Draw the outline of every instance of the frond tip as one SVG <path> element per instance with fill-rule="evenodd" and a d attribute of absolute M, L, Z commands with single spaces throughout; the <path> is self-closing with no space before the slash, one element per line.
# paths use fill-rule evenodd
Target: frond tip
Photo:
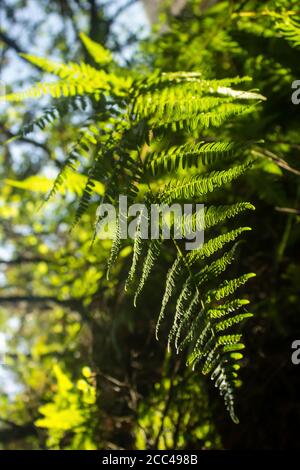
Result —
<path fill-rule="evenodd" d="M 80 34 L 80 38 L 90 55 L 98 65 L 103 66 L 111 63 L 113 59 L 111 52 L 107 49 L 106 49 L 101 45 L 92 40 L 86 35 L 82 32 Z"/>

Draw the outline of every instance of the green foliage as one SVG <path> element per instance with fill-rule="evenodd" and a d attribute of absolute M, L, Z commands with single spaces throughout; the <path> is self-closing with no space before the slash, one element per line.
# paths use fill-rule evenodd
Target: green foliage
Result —
<path fill-rule="evenodd" d="M 52 397 L 52 401 L 43 405 L 39 408 L 39 413 L 44 416 L 35 421 L 36 426 L 47 430 L 48 435 L 47 446 L 51 449 L 59 449 L 61 443 L 66 435 L 73 435 L 71 442 L 67 448 L 72 449 L 77 449 L 92 450 L 96 448 L 93 442 L 93 430 L 91 427 L 91 422 L 92 407 L 95 403 L 96 399 L 95 389 L 91 372 L 88 367 L 82 369 L 83 378 L 79 379 L 76 384 L 72 383 L 67 375 L 60 369 L 59 365 L 55 365 L 53 370 L 56 380 L 56 388 Z"/>
<path fill-rule="evenodd" d="M 187 444 L 192 447 L 195 441 L 200 442 L 202 450 L 209 450 L 219 448 L 221 444 L 220 439 L 215 428 L 211 423 L 211 418 L 203 384 L 199 381 L 199 377 L 191 376 L 183 372 L 182 377 L 173 378 L 171 369 L 172 363 L 168 354 L 164 366 L 164 373 L 161 381 L 154 384 L 152 392 L 149 397 L 149 402 L 141 402 L 139 406 L 138 420 L 136 426 L 136 449 L 141 450 L 146 450 L 150 444 L 151 448 L 162 450 L 169 449 L 176 449 L 178 450 L 186 448 Z M 199 414 L 194 414 L 195 404 L 199 410 Z M 197 405 L 193 401 L 197 401 Z"/>
<path fill-rule="evenodd" d="M 227 187 L 248 170 L 252 163 L 249 151 L 251 143 L 243 142 L 197 140 L 195 132 L 208 132 L 226 124 L 228 120 L 250 113 L 255 103 L 264 99 L 259 93 L 231 88 L 248 82 L 250 78 L 216 79 L 205 79 L 201 73 L 178 72 L 174 73 L 149 73 L 142 77 L 123 71 L 122 76 L 114 71 L 115 66 L 108 52 L 83 35 L 83 42 L 97 64 L 106 65 L 109 71 L 99 70 L 83 63 L 59 64 L 48 59 L 26 56 L 28 60 L 49 73 L 55 74 L 61 80 L 47 85 L 38 84 L 26 92 L 8 95 L 5 99 L 16 100 L 48 93 L 55 97 L 91 94 L 96 101 L 101 91 L 107 99 L 103 109 L 92 117 L 92 125 L 83 131 L 56 180 L 50 196 L 54 195 L 64 180 L 68 181 L 69 172 L 76 172 L 81 156 L 89 158 L 87 180 L 75 217 L 75 225 L 86 211 L 95 192 L 95 180 L 105 186 L 102 201 L 117 202 L 119 194 L 128 196 L 131 202 L 144 201 L 147 207 L 153 205 L 206 201 L 204 228 L 215 226 L 227 218 L 236 216 L 242 210 L 252 208 L 251 204 L 243 202 L 225 207 L 209 206 L 209 195 L 220 188 Z M 177 289 L 177 302 L 168 341 L 170 347 L 174 341 L 177 350 L 188 348 L 188 363 L 195 365 L 201 361 L 203 374 L 209 373 L 222 394 L 232 419 L 237 422 L 234 410 L 234 389 L 237 382 L 237 368 L 235 350 L 239 348 L 241 335 L 234 333 L 235 326 L 251 315 L 245 313 L 234 317 L 232 309 L 227 311 L 228 319 L 220 321 L 217 316 L 212 318 L 209 313 L 212 309 L 225 309 L 215 303 L 234 292 L 241 281 L 233 280 L 221 282 L 219 278 L 233 261 L 237 245 L 211 262 L 206 261 L 250 228 L 242 227 L 210 239 L 200 248 L 187 253 L 174 241 L 177 258 L 166 278 L 166 289 L 157 325 L 157 333 L 165 314 L 167 303 Z M 141 231 L 141 221 L 149 216 L 142 211 L 137 221 L 132 263 L 126 283 L 127 290 L 134 285 L 141 259 L 146 251 L 139 284 L 136 289 L 135 303 L 152 271 L 158 263 L 164 240 L 144 241 Z M 109 273 L 121 247 L 119 221 L 116 227 L 108 268 Z M 181 133 L 179 145 L 169 145 L 176 135 Z M 157 178 L 162 169 L 166 175 L 162 182 Z M 188 170 L 193 167 L 200 170 L 194 174 Z M 175 273 L 180 279 L 180 283 L 174 282 Z M 148 185 L 149 191 L 141 190 Z"/>
<path fill-rule="evenodd" d="M 46 93 L 56 99 L 35 119 L 26 112 L 23 128 L 9 141 L 12 149 L 35 137 L 52 151 L 41 156 L 36 151 L 14 156 L 4 150 L 5 180 L 0 192 L 1 237 L 11 239 L 12 258 L 4 267 L 6 287 L 15 299 L 3 308 L 11 355 L 6 361 L 25 387 L 10 403 L 1 396 L 1 417 L 19 423 L 44 423 L 35 436 L 26 437 L 21 446 L 61 448 L 100 447 L 182 449 L 285 447 L 288 440 L 298 446 L 293 427 L 282 435 L 278 422 L 294 422 L 298 408 L 294 394 L 299 382 L 286 364 L 288 340 L 299 328 L 299 270 L 296 265 L 299 242 L 299 110 L 291 102 L 291 83 L 299 77 L 298 0 L 233 2 L 221 1 L 203 12 L 199 0 L 190 0 L 181 16 L 164 18 L 169 27 L 157 28 L 144 43 L 142 57 L 134 57 L 128 67 L 119 67 L 112 53 L 83 34 L 81 38 L 88 55 L 83 63 L 75 47 L 63 62 L 25 56 L 38 67 L 57 76 L 59 81 L 31 87 L 28 97 Z M 140 222 L 150 220 L 147 211 L 128 221 L 136 224 L 135 242 L 122 241 L 119 223 L 109 228 L 115 233 L 113 243 L 97 239 L 99 223 L 96 207 L 104 201 L 117 205 L 120 193 L 128 196 L 130 202 L 144 203 L 146 208 L 166 203 L 204 203 L 206 208 L 183 218 L 188 227 L 175 217 L 162 219 L 172 234 L 181 227 L 184 235 L 197 226 L 205 230 L 205 245 L 188 252 L 182 239 L 143 239 Z M 83 392 L 76 385 L 86 363 L 96 372 L 88 383 L 99 398 L 96 403 L 83 403 Z M 4 129 L 20 127 L 20 103 L 6 108 Z M 212 388 L 220 390 L 233 421 L 237 422 L 236 407 L 241 418 L 241 426 L 233 428 Z M 68 385 L 66 391 L 58 391 L 58 381 L 52 376 L 57 364 Z M 8 327 L 11 316 L 19 322 L 13 335 Z M 27 93 L 9 95 L 7 100 L 18 100 Z M 236 395 L 242 377 L 247 386 Z M 43 196 L 49 202 L 38 212 Z M 248 412 L 255 402 L 255 413 Z M 246 342 L 242 336 L 246 325 Z"/>

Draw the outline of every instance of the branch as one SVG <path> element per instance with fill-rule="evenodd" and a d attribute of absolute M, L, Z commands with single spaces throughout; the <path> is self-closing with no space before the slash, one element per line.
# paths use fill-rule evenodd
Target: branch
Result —
<path fill-rule="evenodd" d="M 137 3 L 137 0 L 129 0 L 129 1 L 119 7 L 113 15 L 113 18 L 110 19 L 109 22 L 112 23 L 125 11 L 130 7 L 136 3 Z"/>
<path fill-rule="evenodd" d="M 280 158 L 276 155 L 270 151 L 265 149 L 264 150 L 258 149 L 253 149 L 252 154 L 262 158 L 266 158 L 274 162 L 279 166 L 287 171 L 288 171 L 298 176 L 300 176 L 300 171 L 292 167 L 284 160 Z"/>
<path fill-rule="evenodd" d="M 22 425 L 19 425 L 7 419 L 0 417 L 0 421 L 5 424 L 11 427 L 16 428 L 18 428 Z"/>
<path fill-rule="evenodd" d="M 84 305 L 83 298 L 79 299 L 73 299 L 61 300 L 55 297 L 51 296 L 39 296 L 22 295 L 18 296 L 0 296 L 0 303 L 16 303 L 20 302 L 37 303 L 35 304 L 42 303 L 53 303 L 70 308 L 78 313 L 84 322 L 90 324 L 94 321 L 89 315 L 87 310 Z"/>
<path fill-rule="evenodd" d="M 21 439 L 23 439 L 29 436 L 38 436 L 37 430 L 33 423 L 26 423 L 22 425 L 17 425 L 17 424 L 2 418 L 0 418 L 2 422 L 11 428 L 0 429 L 0 442 L 3 444 L 9 443 Z"/>
<path fill-rule="evenodd" d="M 23 136 L 22 137 L 15 134 L 14 134 L 8 130 L 4 130 L 10 139 L 16 137 L 19 139 L 17 140 L 37 147 L 41 149 L 46 152 L 49 157 L 51 157 L 51 153 L 49 148 L 44 143 L 38 142 L 33 139 Z"/>
<path fill-rule="evenodd" d="M 55 297 L 49 296 L 38 296 L 23 295 L 19 296 L 6 296 L 0 297 L 0 303 L 4 303 L 25 302 L 31 302 L 35 303 L 48 302 L 52 302 L 64 305 L 69 305 L 74 304 L 74 300 L 60 300 Z"/>
<path fill-rule="evenodd" d="M 29 62 L 24 56 L 20 55 L 21 54 L 26 53 L 28 52 L 23 49 L 22 49 L 16 41 L 8 36 L 4 31 L 0 30 L 0 41 L 4 42 L 8 47 L 12 49 L 18 54 L 20 58 L 28 64 L 34 66 L 37 70 L 42 71 L 40 67 Z"/>
<path fill-rule="evenodd" d="M 25 53 L 25 51 L 18 45 L 16 41 L 7 36 L 1 29 L 0 31 L 0 40 L 4 42 L 7 46 L 15 50 L 18 54 Z M 23 61 L 25 58 L 21 57 Z"/>
<path fill-rule="evenodd" d="M 0 259 L 0 264 L 13 265 L 17 265 L 25 263 L 35 263 L 44 262 L 48 263 L 51 261 L 49 260 L 37 257 L 36 258 L 32 258 L 18 257 L 18 258 L 7 260 Z"/>
<path fill-rule="evenodd" d="M 300 210 L 291 208 L 277 207 L 275 207 L 275 211 L 276 210 L 280 212 L 288 213 L 298 215 L 300 215 Z"/>

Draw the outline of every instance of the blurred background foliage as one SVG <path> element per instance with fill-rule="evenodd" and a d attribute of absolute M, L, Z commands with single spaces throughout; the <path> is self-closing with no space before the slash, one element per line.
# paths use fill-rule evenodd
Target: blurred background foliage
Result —
<path fill-rule="evenodd" d="M 1 79 L 8 92 L 43 77 L 40 71 L 18 56 L 21 51 L 68 60 L 87 59 L 79 39 L 79 31 L 84 31 L 93 39 L 110 48 L 118 61 L 131 67 L 148 67 L 165 71 L 202 71 L 206 77 L 218 78 L 248 75 L 253 78 L 253 88 L 259 90 L 267 99 L 246 122 L 242 121 L 229 132 L 245 139 L 263 143 L 258 150 L 260 163 L 235 189 L 236 195 L 255 203 L 256 211 L 247 215 L 253 231 L 247 246 L 242 251 L 239 265 L 259 275 L 248 289 L 254 318 L 246 326 L 247 353 L 242 372 L 243 384 L 239 392 L 237 407 L 241 423 L 235 426 L 229 419 L 212 386 L 186 367 L 182 359 L 167 352 L 163 342 L 155 341 L 154 330 L 160 303 L 163 273 L 168 268 L 168 259 L 163 260 L 143 295 L 143 301 L 135 310 L 124 288 L 131 247 L 125 247 L 109 281 L 104 278 L 110 241 L 101 240 L 91 247 L 95 208 L 92 204 L 73 232 L 69 232 L 76 209 L 75 196 L 82 192 L 84 180 L 75 175 L 53 200 L 41 204 L 64 160 L 69 142 L 76 139 L 76 116 L 69 111 L 50 128 L 10 142 L 22 126 L 38 116 L 37 103 L 2 106 L 0 119 L 2 147 L 0 158 L 0 241 L 0 311 L 2 363 L 0 377 L 0 444 L 3 449 L 150 449 L 210 449 L 299 448 L 300 401 L 300 368 L 291 363 L 291 343 L 300 333 L 299 284 L 300 157 L 299 108 L 291 103 L 291 83 L 300 77 L 300 13 L 298 0 L 240 1 L 203 2 L 195 0 L 167 3 L 151 33 L 139 1 L 64 0 L 46 1 L 3 0 L 1 7 Z"/>

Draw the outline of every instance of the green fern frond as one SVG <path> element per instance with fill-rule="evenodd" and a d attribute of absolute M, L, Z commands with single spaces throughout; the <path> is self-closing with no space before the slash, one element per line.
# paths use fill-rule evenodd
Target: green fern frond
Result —
<path fill-rule="evenodd" d="M 89 149 L 89 145 L 98 143 L 93 137 L 89 130 L 81 130 L 82 135 L 78 141 L 70 152 L 68 157 L 56 178 L 52 188 L 47 198 L 48 201 L 56 194 L 60 187 L 63 183 L 68 177 L 69 171 L 75 171 L 78 167 L 80 160 L 80 156 L 85 153 Z"/>
<path fill-rule="evenodd" d="M 165 292 L 163 298 L 160 312 L 156 328 L 156 335 L 158 338 L 158 332 L 161 323 L 164 318 L 165 310 L 170 299 L 175 291 L 176 285 L 180 285 L 180 280 L 182 275 L 187 272 L 189 268 L 189 263 L 197 256 L 192 252 L 188 254 L 187 259 L 183 259 L 181 256 L 177 256 L 172 266 L 169 270 L 167 274 L 165 286 Z M 229 218 L 234 217 L 244 210 L 254 210 L 254 206 L 249 203 L 236 203 L 236 204 L 225 206 L 213 206 L 205 207 L 204 227 L 198 225 L 199 229 L 207 229 Z M 218 241 L 216 244 L 216 239 L 211 240 L 204 245 L 199 251 L 203 250 L 203 254 L 207 249 L 207 247 L 217 246 L 220 241 L 223 246 L 225 240 L 230 241 L 231 235 L 225 234 L 218 237 Z M 232 232 L 238 236 L 240 230 Z M 193 229 L 196 227 L 193 223 Z"/>
<path fill-rule="evenodd" d="M 130 77 L 123 77 L 108 73 L 102 70 L 98 70 L 85 63 L 78 64 L 72 63 L 65 64 L 40 57 L 23 54 L 26 59 L 46 72 L 53 74 L 60 78 L 57 82 L 38 83 L 27 90 L 9 94 L 0 97 L 1 100 L 10 101 L 22 101 L 29 98 L 33 98 L 37 99 L 44 95 L 49 95 L 54 98 L 67 97 L 72 97 L 78 95 L 92 94 L 97 100 L 103 92 L 107 94 L 112 93 L 118 96 L 124 96 L 129 90 L 132 81 Z"/>
<path fill-rule="evenodd" d="M 300 47 L 300 23 L 289 15 L 284 15 L 286 16 L 281 16 L 281 17 L 276 23 L 276 27 L 283 37 L 287 39 L 292 45 L 296 47 Z"/>
<path fill-rule="evenodd" d="M 247 104 L 242 104 L 241 101 L 258 101 L 266 99 L 257 93 L 239 90 L 235 90 L 224 85 L 231 81 L 218 81 L 204 80 L 196 76 L 185 78 L 184 73 L 180 78 L 180 80 L 171 78 L 171 84 L 168 84 L 168 75 L 159 78 L 161 86 L 154 89 L 152 83 L 148 88 L 143 81 L 141 86 L 137 83 L 134 94 L 133 114 L 140 119 L 146 118 L 152 126 L 159 125 L 164 127 L 171 125 L 174 130 L 187 126 L 194 129 L 200 125 L 204 127 L 215 126 L 219 126 L 226 120 L 233 116 L 248 112 L 249 108 Z"/>
<path fill-rule="evenodd" d="M 234 299 L 223 304 L 208 310 L 207 314 L 208 314 L 209 318 L 214 319 L 218 319 L 236 311 L 244 306 L 249 304 L 249 301 L 246 299 Z"/>
<path fill-rule="evenodd" d="M 80 38 L 82 41 L 85 47 L 90 55 L 98 65 L 102 66 L 110 64 L 113 60 L 113 58 L 111 52 L 107 49 L 106 49 L 100 44 L 92 40 L 82 32 L 80 34 Z"/>
<path fill-rule="evenodd" d="M 194 86 L 193 89 L 201 92 L 208 91 L 212 93 L 217 93 L 219 87 L 224 87 L 228 88 L 233 86 L 251 82 L 252 78 L 247 76 L 243 77 L 236 77 L 220 79 L 205 79 L 202 72 L 195 71 L 191 72 L 180 71 L 174 72 L 161 72 L 160 70 L 156 70 L 145 78 L 140 79 L 136 81 L 134 89 L 132 91 L 134 97 L 135 97 L 146 91 L 155 91 L 165 87 L 187 84 L 189 88 Z"/>
<path fill-rule="evenodd" d="M 182 231 L 183 235 L 192 231 L 195 232 L 195 230 L 201 231 L 206 230 L 215 226 L 228 219 L 236 217 L 240 213 L 246 210 L 253 210 L 255 209 L 253 205 L 245 202 L 246 203 L 238 203 L 230 205 L 224 206 L 204 206 L 204 215 L 202 209 L 198 210 L 191 214 L 183 214 L 182 220 L 175 219 L 176 227 L 182 226 Z"/>
<path fill-rule="evenodd" d="M 24 92 L 14 93 L 1 98 L 11 102 L 49 94 L 54 98 L 65 98 L 66 103 L 82 99 L 90 99 L 91 116 L 89 122 L 94 124 L 82 130 L 53 186 L 49 198 L 68 180 L 70 173 L 84 175 L 85 182 L 73 225 L 77 223 L 95 199 L 95 185 L 100 182 L 105 189 L 101 199 L 116 205 L 120 195 L 128 196 L 128 203 L 143 202 L 144 206 L 177 203 L 206 202 L 205 210 L 183 217 L 184 237 L 190 229 L 210 229 L 254 208 L 249 202 L 242 202 L 218 206 L 209 204 L 211 194 L 214 201 L 218 195 L 217 189 L 224 188 L 227 198 L 229 184 L 241 176 L 251 167 L 252 161 L 248 159 L 245 150 L 251 146 L 250 142 L 234 142 L 229 139 L 215 141 L 216 130 L 235 117 L 252 112 L 254 106 L 265 98 L 260 93 L 238 89 L 250 80 L 246 77 L 215 80 L 206 80 L 200 72 L 149 72 L 143 75 L 138 71 L 121 70 L 113 61 L 111 53 L 81 33 L 84 46 L 101 70 L 84 63 L 62 63 L 27 55 L 25 59 L 59 78 L 57 82 L 39 83 Z M 176 352 L 186 349 L 189 363 L 194 369 L 199 363 L 204 374 L 210 374 L 224 399 L 232 419 L 237 421 L 234 409 L 234 392 L 243 345 L 240 332 L 234 330 L 252 315 L 244 310 L 234 313 L 246 306 L 248 301 L 234 298 L 235 292 L 254 275 L 248 274 L 226 281 L 226 273 L 235 257 L 238 238 L 250 227 L 220 228 L 219 233 L 207 238 L 200 248 L 185 252 L 182 243 L 172 239 L 165 245 L 163 237 L 148 241 L 143 235 L 141 226 L 148 226 L 149 211 L 140 213 L 135 230 L 132 260 L 125 287 L 128 291 L 137 278 L 134 300 L 135 304 L 151 273 L 158 264 L 162 250 L 168 250 L 168 260 L 176 251 L 177 255 L 166 276 L 164 293 L 156 327 L 157 336 L 173 298 L 175 307 L 168 336 L 168 347 L 175 346 Z M 107 270 L 107 278 L 120 251 L 123 225 L 127 216 L 119 208 Z M 54 107 L 24 131 L 30 131 L 37 127 L 44 128 L 46 124 L 60 116 L 59 107 Z M 230 136 L 230 126 L 226 125 L 225 135 Z M 77 166 L 82 162 L 84 170 L 80 173 Z M 171 224 L 175 228 L 178 222 L 175 216 Z M 206 129 L 214 128 L 211 137 Z M 192 167 L 199 170 L 189 172 Z"/>
<path fill-rule="evenodd" d="M 48 58 L 41 57 L 28 54 L 21 54 L 21 56 L 31 63 L 37 66 L 44 71 L 51 74 L 55 75 L 63 80 L 69 79 L 72 80 L 79 80 L 84 78 L 88 78 L 92 76 L 97 73 L 96 69 L 87 64 L 82 63 L 78 64 L 74 62 L 65 63 L 59 62 L 54 61 Z"/>
<path fill-rule="evenodd" d="M 229 281 L 225 281 L 218 289 L 213 290 L 208 293 L 208 297 L 213 296 L 216 300 L 220 300 L 230 295 L 234 294 L 237 289 L 244 284 L 250 279 L 253 277 L 255 277 L 255 273 L 249 273 Z"/>
<path fill-rule="evenodd" d="M 107 281 L 109 278 L 111 269 L 115 262 L 118 256 L 120 249 L 121 245 L 120 230 L 120 225 L 118 217 L 114 228 L 114 235 L 111 249 L 110 256 L 108 260 L 107 267 L 106 275 Z"/>
<path fill-rule="evenodd" d="M 76 226 L 84 214 L 87 210 L 93 194 L 94 192 L 95 184 L 94 179 L 90 176 L 89 176 L 85 185 L 85 187 L 77 208 L 72 226 L 72 229 Z"/>
<path fill-rule="evenodd" d="M 147 101 L 141 99 L 140 108 L 135 108 L 138 119 L 147 119 L 151 127 L 158 127 L 170 128 L 175 131 L 181 129 L 188 129 L 193 130 L 199 127 L 207 128 L 212 127 L 219 127 L 226 121 L 234 117 L 251 112 L 251 108 L 246 104 L 234 102 L 234 98 L 230 97 L 225 99 L 212 97 L 195 97 L 187 92 L 183 93 L 183 97 L 178 97 L 174 91 L 173 97 L 168 90 L 164 101 L 158 94 L 157 97 L 150 95 Z"/>
<path fill-rule="evenodd" d="M 160 238 L 158 239 L 154 239 L 150 241 L 149 245 L 143 266 L 143 269 L 139 284 L 138 284 L 136 292 L 134 298 L 134 304 L 136 307 L 137 300 L 143 289 L 145 284 L 149 277 L 160 255 L 162 243 L 162 239 Z"/>
<path fill-rule="evenodd" d="M 41 115 L 34 119 L 30 122 L 23 125 L 19 132 L 12 138 L 8 140 L 8 143 L 19 139 L 26 136 L 31 133 L 37 130 L 44 130 L 48 125 L 52 124 L 60 118 L 64 118 L 69 111 L 78 111 L 82 112 L 86 110 L 88 104 L 85 96 L 76 96 L 67 99 L 63 98 L 59 100 L 52 106 L 44 109 Z"/>
<path fill-rule="evenodd" d="M 250 313 L 244 313 L 246 314 L 241 314 L 230 317 L 230 318 L 218 323 L 217 324 L 215 328 L 217 333 L 218 332 L 223 331 L 233 326 L 233 325 L 241 323 L 244 319 L 250 318 L 254 315 Z"/>
<path fill-rule="evenodd" d="M 230 251 L 226 252 L 221 257 L 214 261 L 210 264 L 206 265 L 200 272 L 194 275 L 194 281 L 197 287 L 198 288 L 207 283 L 218 276 L 225 271 L 228 267 L 233 261 L 235 257 L 235 254 L 238 243 L 236 243 Z"/>
<path fill-rule="evenodd" d="M 251 161 L 247 161 L 246 163 L 232 167 L 226 170 L 214 171 L 204 175 L 196 175 L 190 178 L 186 178 L 169 183 L 163 191 L 160 198 L 162 202 L 169 204 L 177 199 L 181 199 L 188 200 L 197 196 L 202 196 L 213 191 L 217 188 L 229 183 L 239 177 L 249 169 L 251 165 Z"/>
<path fill-rule="evenodd" d="M 73 97 L 77 95 L 81 95 L 85 93 L 94 93 L 96 96 L 96 92 L 103 90 L 103 87 L 98 84 L 92 84 L 88 82 L 83 82 L 80 80 L 63 80 L 59 81 L 46 83 L 39 83 L 30 88 L 26 90 L 2 96 L 1 99 L 7 101 L 19 102 L 30 98 L 34 99 L 38 99 L 45 95 L 49 95 L 53 98 L 57 99 L 63 97 Z M 110 88 L 105 87 L 104 89 L 108 90 Z"/>
<path fill-rule="evenodd" d="M 142 232 L 141 227 L 144 222 L 147 227 L 148 221 L 148 215 L 146 214 L 146 210 L 142 209 L 140 213 L 138 218 L 137 225 L 134 242 L 133 253 L 132 263 L 126 282 L 125 286 L 125 290 L 127 290 L 132 282 L 136 273 L 137 268 L 142 252 L 144 246 L 143 241 L 143 236 Z"/>
<path fill-rule="evenodd" d="M 46 198 L 46 201 L 48 201 L 54 197 L 68 177 L 69 171 L 76 171 L 78 162 L 78 157 L 76 153 L 74 152 L 70 152 L 70 154 L 67 159 L 63 167 L 59 172 L 54 182 L 50 192 L 49 193 Z"/>
<path fill-rule="evenodd" d="M 158 340 L 158 335 L 161 324 L 165 317 L 165 311 L 168 304 L 172 296 L 176 289 L 177 284 L 187 268 L 184 259 L 181 255 L 177 255 L 177 256 L 172 266 L 169 270 L 167 274 L 165 285 L 165 290 L 160 311 L 159 314 L 156 325 L 156 337 Z"/>
<path fill-rule="evenodd" d="M 44 130 L 46 126 L 53 123 L 60 115 L 60 113 L 57 107 L 53 106 L 44 110 L 43 114 L 29 123 L 23 126 L 22 128 L 16 137 L 14 137 L 14 140 L 25 136 L 33 132 L 37 128 L 40 130 Z"/>
<path fill-rule="evenodd" d="M 185 169 L 193 167 L 199 167 L 200 164 L 207 166 L 215 163 L 233 158 L 240 154 L 245 144 L 221 141 L 219 142 L 202 142 L 195 144 L 185 144 L 181 146 L 175 146 L 161 152 L 157 152 L 152 154 L 148 154 L 145 164 L 147 169 L 151 170 L 154 177 L 164 171 L 171 172 L 176 171 L 180 168 Z"/>
<path fill-rule="evenodd" d="M 228 267 L 233 261 L 236 248 L 236 244 L 234 247 L 220 258 L 205 266 L 199 273 L 195 274 L 190 273 L 183 286 L 177 301 L 173 324 L 170 332 L 168 341 L 170 345 L 172 340 L 176 334 L 176 342 L 175 344 L 177 350 L 178 348 L 178 342 L 184 325 L 185 327 L 190 321 L 196 307 L 197 307 L 197 303 L 201 303 L 200 293 L 200 288 L 209 281 L 217 277 L 228 268 Z M 189 340 L 192 332 L 190 329 L 187 336 Z M 191 308 L 187 308 L 189 304 Z M 184 340 L 184 344 L 186 344 L 186 340 Z"/>
<path fill-rule="evenodd" d="M 190 267 L 197 261 L 212 256 L 216 252 L 223 248 L 226 244 L 236 240 L 243 232 L 247 231 L 251 231 L 251 227 L 241 227 L 211 239 L 207 242 L 200 248 L 191 252 L 187 256 L 187 262 Z"/>
<path fill-rule="evenodd" d="M 205 229 L 210 228 L 228 219 L 235 217 L 241 213 L 247 210 L 255 210 L 255 207 L 251 204 L 247 202 L 241 202 L 230 205 L 212 206 L 205 207 L 205 213 L 204 217 L 205 223 Z"/>

